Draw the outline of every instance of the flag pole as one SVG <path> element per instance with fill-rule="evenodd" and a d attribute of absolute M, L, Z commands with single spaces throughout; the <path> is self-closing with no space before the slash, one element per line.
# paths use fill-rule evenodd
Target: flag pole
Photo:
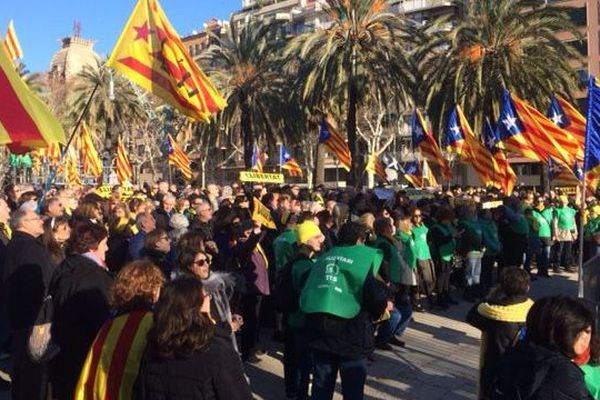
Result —
<path fill-rule="evenodd" d="M 45 197 L 51 186 L 54 182 L 56 178 L 56 173 L 59 165 L 63 160 L 75 136 L 79 130 L 81 124 L 90 107 L 92 101 L 102 81 L 104 75 L 105 69 L 103 68 L 99 78 L 94 87 L 86 103 L 84 108 L 79 117 L 63 150 L 62 151 L 60 156 L 59 161 L 55 167 L 50 168 L 50 175 L 47 180 L 45 184 L 44 191 L 41 197 L 39 204 L 41 205 Z"/>
<path fill-rule="evenodd" d="M 579 243 L 578 266 L 578 298 L 584 298 L 583 275 L 583 260 L 584 238 L 584 216 L 586 200 L 587 184 L 587 180 L 585 174 L 584 175 L 582 192 L 582 202 L 580 210 L 579 233 Z"/>

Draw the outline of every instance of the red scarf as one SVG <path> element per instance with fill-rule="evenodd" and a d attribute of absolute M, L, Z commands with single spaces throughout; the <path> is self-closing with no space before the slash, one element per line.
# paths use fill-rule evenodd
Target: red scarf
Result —
<path fill-rule="evenodd" d="M 573 361 L 576 365 L 580 366 L 584 365 L 588 363 L 590 359 L 591 348 L 589 346 L 583 353 L 577 356 L 573 359 Z"/>

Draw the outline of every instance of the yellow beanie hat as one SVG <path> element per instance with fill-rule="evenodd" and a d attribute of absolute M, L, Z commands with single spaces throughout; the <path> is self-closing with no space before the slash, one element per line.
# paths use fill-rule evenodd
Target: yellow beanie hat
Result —
<path fill-rule="evenodd" d="M 315 222 L 308 220 L 296 226 L 297 244 L 303 244 L 307 243 L 309 239 L 322 235 L 322 234 L 318 226 Z"/>

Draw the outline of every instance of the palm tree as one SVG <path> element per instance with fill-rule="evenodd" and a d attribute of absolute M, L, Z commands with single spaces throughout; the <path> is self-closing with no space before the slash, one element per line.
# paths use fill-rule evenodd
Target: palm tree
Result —
<path fill-rule="evenodd" d="M 276 24 L 264 24 L 259 21 L 251 21 L 239 30 L 232 20 L 227 36 L 221 38 L 215 35 L 212 36 L 216 42 L 201 57 L 199 61 L 207 61 L 210 65 L 212 78 L 223 88 L 228 105 L 222 112 L 222 120 L 227 130 L 232 130 L 239 125 L 244 147 L 244 161 L 246 168 L 250 168 L 252 163 L 252 150 L 259 133 L 264 135 L 269 143 L 273 143 L 278 135 L 276 127 L 278 117 L 277 110 L 284 102 L 283 87 L 284 79 L 278 70 L 282 40 L 276 34 Z"/>
<path fill-rule="evenodd" d="M 99 62 L 96 66 L 85 66 L 81 72 L 77 75 L 71 96 L 71 111 L 68 117 L 74 123 L 83 111 L 96 86 L 96 91 L 91 101 L 89 109 L 84 119 L 90 127 L 103 127 L 107 138 L 116 143 L 116 137 L 112 137 L 112 131 L 115 126 L 125 129 L 143 120 L 146 116 L 142 105 L 134 88 L 130 82 L 118 74 L 114 74 Z"/>
<path fill-rule="evenodd" d="M 358 145 L 356 130 L 356 119 L 357 109 L 367 93 L 376 91 L 387 104 L 390 98 L 400 103 L 408 102 L 407 89 L 412 86 L 411 69 L 408 59 L 408 53 L 400 46 L 408 40 L 406 33 L 406 21 L 400 17 L 389 12 L 386 0 L 327 0 L 326 10 L 330 21 L 330 27 L 303 34 L 292 40 L 286 50 L 286 54 L 289 64 L 298 77 L 297 81 L 303 101 L 324 112 L 333 111 L 340 105 L 339 114 L 346 116 L 346 127 L 349 145 L 352 156 L 352 168 L 348 178 L 348 185 L 360 185 L 364 162 Z"/>
<path fill-rule="evenodd" d="M 473 120 L 475 127 L 481 127 L 485 117 L 494 120 L 499 115 L 500 99 L 503 88 L 509 89 L 539 107 L 546 107 L 550 96 L 554 93 L 562 93 L 570 97 L 578 85 L 577 76 L 569 62 L 582 59 L 574 47 L 558 39 L 555 33 L 566 31 L 579 38 L 576 27 L 569 19 L 568 8 L 543 5 L 543 1 L 527 0 L 480 0 L 467 2 L 462 13 L 456 13 L 450 18 L 442 18 L 428 28 L 429 39 L 421 48 L 420 68 L 423 72 L 420 92 L 425 94 L 420 105 L 426 105 L 433 124 L 441 130 L 454 104 L 460 104 L 467 116 Z"/>
<path fill-rule="evenodd" d="M 29 71 L 24 63 L 20 62 L 17 66 L 16 70 L 18 74 L 27 85 L 32 92 L 38 95 L 42 95 L 46 88 L 40 73 L 32 73 Z"/>

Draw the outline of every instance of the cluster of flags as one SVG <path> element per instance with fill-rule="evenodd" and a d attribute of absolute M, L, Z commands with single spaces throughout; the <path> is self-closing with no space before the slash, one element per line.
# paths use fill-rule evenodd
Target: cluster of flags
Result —
<path fill-rule="evenodd" d="M 205 122 L 226 106 L 226 101 L 191 57 L 157 0 L 139 0 L 127 22 L 106 65 L 116 70 L 141 87 L 157 96 L 193 120 Z M 65 170 L 71 171 L 71 181 L 76 183 L 75 173 L 78 162 L 75 155 L 63 148 L 63 153 L 55 157 L 54 149 L 66 143 L 65 135 L 61 125 L 44 104 L 27 87 L 15 71 L 14 64 L 24 56 L 11 20 L 0 53 L 0 138 L 0 144 L 8 145 L 11 151 L 19 154 L 38 149 L 47 149 L 38 153 L 38 157 L 46 157 L 54 162 L 66 157 Z M 97 177 L 102 175 L 102 164 L 90 135 L 84 132 L 78 139 L 80 143 L 80 157 L 85 172 Z M 178 167 L 187 180 L 192 178 L 189 159 L 169 136 L 169 163 Z M 116 161 L 117 175 L 120 182 L 129 182 L 132 172 L 125 147 L 119 140 Z"/>

